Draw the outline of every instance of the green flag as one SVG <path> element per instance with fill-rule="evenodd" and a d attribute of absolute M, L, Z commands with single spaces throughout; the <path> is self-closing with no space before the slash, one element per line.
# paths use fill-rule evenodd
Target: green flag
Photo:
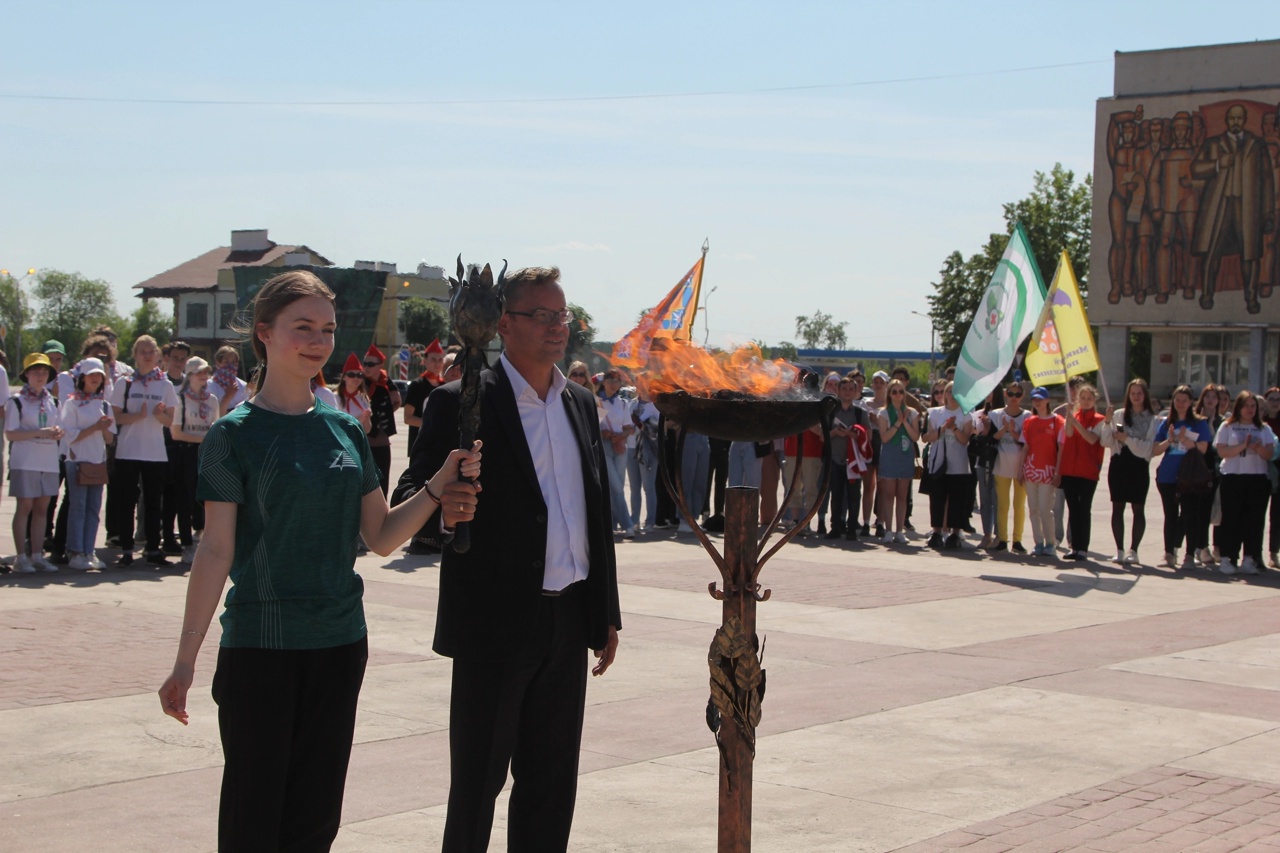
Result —
<path fill-rule="evenodd" d="M 953 395 L 964 411 L 973 411 L 996 388 L 1013 365 L 1016 350 L 1035 328 L 1045 303 L 1045 290 L 1027 235 L 1021 224 L 1017 223 L 977 310 L 961 351 L 955 373 Z"/>

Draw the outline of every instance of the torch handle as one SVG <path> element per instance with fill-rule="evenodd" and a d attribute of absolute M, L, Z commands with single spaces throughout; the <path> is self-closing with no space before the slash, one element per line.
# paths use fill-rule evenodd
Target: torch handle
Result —
<path fill-rule="evenodd" d="M 468 552 L 471 544 L 469 522 L 459 522 L 455 528 L 451 546 L 456 553 L 463 554 Z M 471 450 L 475 439 L 474 435 L 463 434 L 460 439 L 460 449 Z M 459 473 L 459 478 L 469 483 L 475 481 L 470 478 L 463 477 Z"/>

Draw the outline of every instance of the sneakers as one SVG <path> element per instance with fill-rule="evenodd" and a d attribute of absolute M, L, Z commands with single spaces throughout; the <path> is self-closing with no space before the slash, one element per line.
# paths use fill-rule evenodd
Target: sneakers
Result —
<path fill-rule="evenodd" d="M 192 545 L 184 549 L 181 555 L 181 562 L 188 564 L 193 564 L 197 548 L 196 546 Z"/>
<path fill-rule="evenodd" d="M 1126 564 L 1139 564 L 1139 558 L 1136 549 L 1131 549 L 1125 554 L 1123 562 Z"/>
<path fill-rule="evenodd" d="M 962 540 L 959 532 L 953 531 L 946 539 L 943 546 L 943 550 L 962 550 Z"/>
<path fill-rule="evenodd" d="M 163 550 L 147 551 L 145 557 L 146 561 L 152 565 L 163 566 L 171 565 L 167 559 L 165 552 Z"/>
<path fill-rule="evenodd" d="M 895 544 L 905 545 L 909 543 L 904 531 L 899 531 L 893 535 L 894 539 L 893 540 Z"/>
<path fill-rule="evenodd" d="M 1057 555 L 1055 546 L 1050 541 L 1037 545 L 1034 552 L 1036 556 L 1051 558 L 1056 558 Z"/>
<path fill-rule="evenodd" d="M 35 573 L 37 570 L 28 557 L 24 555 L 18 555 L 15 559 L 13 569 L 14 573 L 21 573 L 26 574 Z"/>
<path fill-rule="evenodd" d="M 1223 557 L 1220 562 L 1218 568 L 1219 572 L 1224 575 L 1234 575 L 1237 569 L 1228 557 Z"/>
<path fill-rule="evenodd" d="M 1125 564 L 1125 555 L 1123 551 L 1117 549 L 1113 562 L 1120 564 Z"/>
<path fill-rule="evenodd" d="M 1179 564 L 1178 561 L 1178 555 L 1176 550 L 1165 552 L 1164 559 L 1165 565 L 1173 569 L 1177 569 Z"/>
<path fill-rule="evenodd" d="M 1199 564 L 1197 562 L 1192 552 L 1188 551 L 1185 555 L 1182 562 L 1181 567 L 1182 570 L 1191 570 L 1197 568 Z M 1207 565 L 1213 565 L 1211 563 Z"/>
<path fill-rule="evenodd" d="M 944 546 L 944 542 L 941 532 L 934 530 L 927 540 L 926 547 L 936 550 L 941 550 Z"/>
<path fill-rule="evenodd" d="M 827 536 L 827 529 L 825 519 L 820 519 L 817 528 L 817 532 L 819 536 Z"/>
<path fill-rule="evenodd" d="M 881 543 L 885 545 L 890 545 L 895 543 L 894 535 L 892 531 L 885 531 L 880 535 Z"/>
<path fill-rule="evenodd" d="M 845 535 L 843 532 L 835 529 L 833 529 L 825 534 L 825 538 L 831 540 L 838 539 Z"/>
<path fill-rule="evenodd" d="M 1206 548 L 1202 548 L 1197 551 L 1197 557 L 1198 561 L 1202 566 L 1207 567 L 1213 566 L 1215 562 L 1219 562 L 1219 558 L 1217 557 Z"/>
<path fill-rule="evenodd" d="M 68 565 L 72 570 L 86 571 L 91 568 L 87 554 L 76 553 L 71 556 Z"/>
<path fill-rule="evenodd" d="M 165 540 L 162 544 L 161 550 L 167 555 L 177 556 L 183 554 L 184 549 L 180 543 L 175 540 Z"/>
<path fill-rule="evenodd" d="M 861 536 L 865 537 L 869 537 L 871 535 L 871 531 L 870 522 L 862 524 L 860 532 Z"/>
<path fill-rule="evenodd" d="M 990 549 L 994 552 L 1003 552 L 1009 549 L 1008 543 L 1003 540 L 996 540 Z"/>
<path fill-rule="evenodd" d="M 885 524 L 877 522 L 875 526 L 875 533 L 878 538 L 882 538 L 884 536 L 886 529 Z"/>
<path fill-rule="evenodd" d="M 854 542 L 859 542 L 859 525 L 853 524 L 844 535 L 845 541 Z"/>
<path fill-rule="evenodd" d="M 683 534 L 693 534 L 693 529 L 685 521 L 681 521 L 678 526 L 677 532 Z"/>
<path fill-rule="evenodd" d="M 996 540 L 988 534 L 989 535 L 984 535 L 977 547 L 981 550 L 993 549 Z"/>
<path fill-rule="evenodd" d="M 623 531 L 623 540 L 634 540 L 636 535 L 636 531 L 634 527 L 629 527 Z"/>
<path fill-rule="evenodd" d="M 132 552 L 123 552 L 117 560 L 114 565 L 119 568 L 127 568 L 132 566 L 134 561 L 134 556 Z"/>
<path fill-rule="evenodd" d="M 1026 548 L 1019 542 L 1016 541 L 1011 544 L 1011 550 L 1015 553 L 1022 554 L 1026 554 L 1027 552 Z"/>
<path fill-rule="evenodd" d="M 30 559 L 30 563 L 34 568 L 42 572 L 53 573 L 58 571 L 58 566 L 42 555 Z"/>
<path fill-rule="evenodd" d="M 1239 573 L 1244 574 L 1255 575 L 1259 573 L 1257 565 L 1251 556 L 1244 556 L 1239 567 Z"/>
<path fill-rule="evenodd" d="M 1082 561 L 1087 560 L 1087 554 L 1084 552 L 1073 550 L 1065 555 L 1064 559 L 1074 561 Z"/>
<path fill-rule="evenodd" d="M 101 571 L 106 569 L 107 565 L 92 552 L 86 555 L 87 561 L 90 569 L 92 569 Z"/>

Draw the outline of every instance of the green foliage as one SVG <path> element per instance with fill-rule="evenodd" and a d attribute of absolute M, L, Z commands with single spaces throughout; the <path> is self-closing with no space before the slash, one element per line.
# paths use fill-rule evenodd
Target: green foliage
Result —
<path fill-rule="evenodd" d="M 796 345 L 789 341 L 782 341 L 775 345 L 771 346 L 767 346 L 761 345 L 762 352 L 768 359 L 783 359 L 794 363 L 798 358 L 798 349 Z"/>
<path fill-rule="evenodd" d="M 1129 335 L 1128 374 L 1130 378 L 1142 378 L 1150 383 L 1151 375 L 1152 335 L 1148 332 L 1131 331 Z"/>
<path fill-rule="evenodd" d="M 0 275 L 0 323 L 4 326 L 5 334 L 1 344 L 9 358 L 11 368 L 20 360 L 20 354 L 31 351 L 22 336 L 22 328 L 29 324 L 31 314 L 27 297 L 18 284 L 18 279 L 8 274 Z M 14 376 L 21 370 L 20 363 L 16 369 L 10 369 L 10 375 Z"/>
<path fill-rule="evenodd" d="M 1001 234 L 992 234 L 979 252 L 965 259 L 960 251 L 953 251 L 944 262 L 933 294 L 929 296 L 930 316 L 938 330 L 939 346 L 948 365 L 956 362 L 982 297 L 1016 223 L 1021 222 L 1026 230 L 1046 287 L 1050 284 L 1062 250 L 1067 250 L 1087 305 L 1088 265 L 1091 219 L 1092 178 L 1088 175 L 1077 185 L 1073 171 L 1064 169 L 1059 162 L 1048 175 L 1036 171 L 1031 192 L 1025 199 L 1003 205 L 1006 230 Z"/>
<path fill-rule="evenodd" d="M 433 300 L 415 297 L 402 300 L 399 304 L 398 319 L 399 329 L 406 335 L 410 343 L 427 345 L 437 338 L 445 345 L 449 341 L 451 322 L 447 309 L 439 303 Z"/>
<path fill-rule="evenodd" d="M 161 347 L 172 339 L 174 332 L 174 320 L 170 300 L 165 298 L 163 308 L 160 300 L 146 300 L 128 317 L 110 316 L 102 320 L 118 333 L 118 359 L 131 363 L 131 354 L 134 341 L 144 335 L 151 335 Z M 115 325 L 113 321 L 118 321 L 121 325 Z"/>
<path fill-rule="evenodd" d="M 563 365 L 566 369 L 570 363 L 576 360 L 590 361 L 593 353 L 592 345 L 597 331 L 593 326 L 593 318 L 583 307 L 569 302 L 567 308 L 573 316 L 568 325 L 569 336 Z"/>
<path fill-rule="evenodd" d="M 796 334 L 806 349 L 824 348 L 829 349 L 844 349 L 847 345 L 846 322 L 835 323 L 831 315 L 821 311 L 817 311 L 810 317 L 796 316 Z"/>
<path fill-rule="evenodd" d="M 76 360 L 84 339 L 92 329 L 103 321 L 104 317 L 114 313 L 115 304 L 110 285 L 105 281 L 86 278 L 78 273 L 68 273 L 55 270 L 41 271 L 35 281 L 32 292 L 38 307 L 36 313 L 38 336 L 44 340 L 57 339 L 63 344 L 72 361 Z"/>

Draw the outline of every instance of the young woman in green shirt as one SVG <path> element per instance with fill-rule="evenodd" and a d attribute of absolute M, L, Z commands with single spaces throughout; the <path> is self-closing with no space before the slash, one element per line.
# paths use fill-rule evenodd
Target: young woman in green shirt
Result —
<path fill-rule="evenodd" d="M 419 495 L 389 510 L 363 429 L 356 419 L 316 402 L 310 382 L 334 351 L 334 295 L 312 272 L 290 271 L 268 281 L 254 300 L 251 341 L 260 363 L 257 395 L 211 426 L 202 445 L 197 497 L 206 502 L 206 529 L 192 565 L 176 662 L 159 693 L 163 712 L 185 724 L 196 657 L 228 577 L 232 583 L 220 621 L 222 632 L 213 688 L 225 761 L 219 815 L 219 850 L 328 850 L 337 832 L 359 693 L 368 653 L 361 580 L 354 570 L 358 538 L 385 557 L 419 530 L 443 503 L 445 527 L 472 519 L 480 486 L 462 480 L 479 476 L 479 443 L 471 452 L 455 451 Z"/>

